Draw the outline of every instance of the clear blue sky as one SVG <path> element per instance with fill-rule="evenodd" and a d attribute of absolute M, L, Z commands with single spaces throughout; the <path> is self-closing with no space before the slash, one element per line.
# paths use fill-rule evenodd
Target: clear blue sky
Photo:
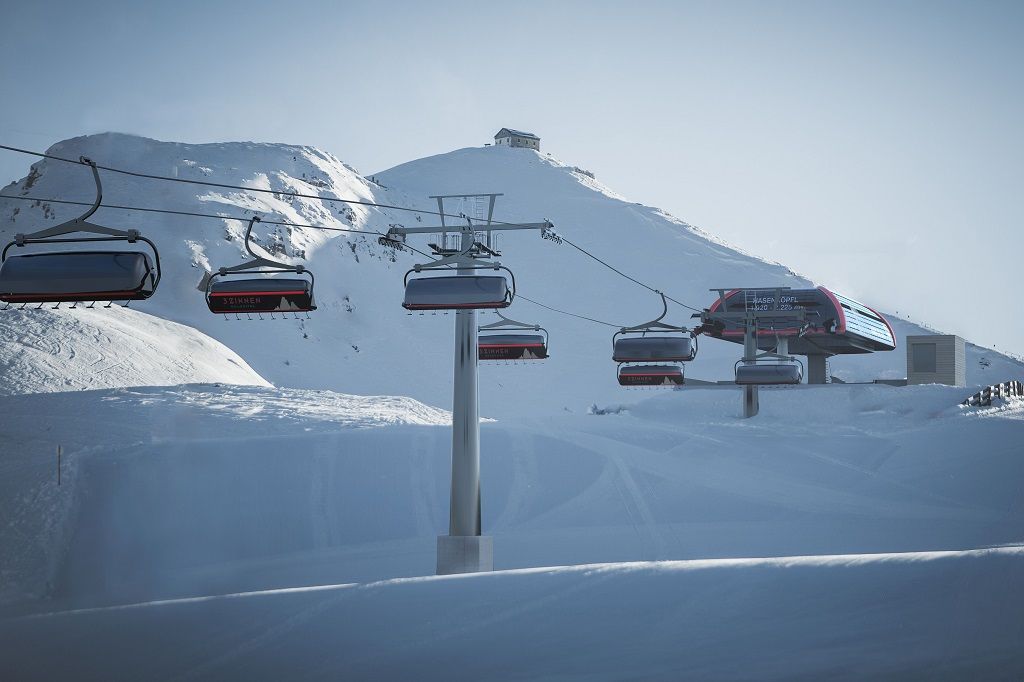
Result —
<path fill-rule="evenodd" d="M 0 141 L 41 149 L 64 137 L 113 130 L 178 141 L 260 140 L 312 144 L 327 149 L 368 174 L 420 156 L 483 143 L 502 125 L 540 133 L 545 151 L 596 172 L 601 181 L 633 200 L 659 206 L 753 253 L 770 258 L 865 301 L 984 343 L 1024 354 L 1020 274 L 1024 242 L 1020 228 L 1024 190 L 1024 2 L 517 2 L 238 2 L 97 2 L 4 3 L 0 17 Z M 25 175 L 27 160 L 0 154 L 0 184 Z"/>

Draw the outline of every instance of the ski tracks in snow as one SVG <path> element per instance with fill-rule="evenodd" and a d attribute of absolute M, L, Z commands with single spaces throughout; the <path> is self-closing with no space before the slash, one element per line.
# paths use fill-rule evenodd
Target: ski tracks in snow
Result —
<path fill-rule="evenodd" d="M 532 482 L 539 481 L 539 469 L 533 445 L 536 436 L 530 431 L 516 429 L 505 429 L 504 434 L 510 441 L 507 451 L 510 457 L 512 469 L 512 475 L 506 503 L 500 514 L 490 526 L 496 531 L 512 528 L 524 519 L 537 494 L 537 488 Z"/>
<path fill-rule="evenodd" d="M 574 431 L 562 439 L 583 447 L 605 458 L 609 466 L 607 483 L 613 487 L 623 505 L 641 545 L 643 559 L 658 560 L 668 557 L 671 545 L 681 550 L 680 540 L 674 535 L 670 538 L 665 535 L 665 526 L 660 524 L 647 501 L 650 491 L 644 491 L 633 475 L 631 462 L 638 462 L 660 453 L 605 437 L 579 431 Z M 603 474 L 594 485 L 599 485 L 606 478 Z"/>

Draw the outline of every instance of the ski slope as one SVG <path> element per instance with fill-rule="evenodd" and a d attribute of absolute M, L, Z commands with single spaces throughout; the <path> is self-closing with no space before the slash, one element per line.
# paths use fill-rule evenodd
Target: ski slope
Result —
<path fill-rule="evenodd" d="M 354 398 L 327 393 L 247 387 L 196 386 L 71 392 L 0 398 L 9 422 L 1 498 L 15 519 L 0 528 L 3 576 L 0 634 L 13 645 L 0 654 L 0 677 L 44 679 L 74 671 L 91 679 L 392 678 L 451 679 L 463 665 L 472 678 L 735 678 L 763 672 L 765 677 L 902 675 L 912 672 L 989 677 L 1024 668 L 1020 612 L 1024 596 L 1021 544 L 1024 402 L 974 410 L 958 406 L 963 390 L 941 387 L 829 386 L 763 391 L 761 418 L 742 420 L 738 389 L 723 387 L 670 392 L 621 406 L 617 413 L 512 419 L 482 425 L 483 520 L 495 543 L 495 575 L 433 579 L 434 536 L 446 532 L 450 434 L 447 414 L 403 399 Z M 66 446 L 64 481 L 56 488 L 53 443 Z M 31 414 L 48 414 L 46 434 L 32 427 Z M 50 657 L 48 641 L 66 642 L 63 657 Z"/>
<path fill-rule="evenodd" d="M 1024 547 L 976 551 L 618 564 L 523 570 L 472 576 L 418 578 L 177 600 L 43 616 L 0 624 L 4 641 L 18 653 L 8 672 L 19 679 L 219 679 L 616 680 L 864 678 L 1011 679 L 1024 673 L 1021 651 L 1024 589 L 1012 589 L 1024 568 Z M 61 656 L 53 656 L 50 641 L 61 641 Z M 117 642 L 117 665 L 112 665 L 109 646 Z"/>
<path fill-rule="evenodd" d="M 228 321 L 209 312 L 196 286 L 207 270 L 244 261 L 242 222 L 102 209 L 95 218 L 113 227 L 140 228 L 160 246 L 165 274 L 158 293 L 138 309 L 194 328 L 228 346 L 273 385 L 361 394 L 405 395 L 442 408 L 451 406 L 452 316 L 407 314 L 401 307 L 403 275 L 420 257 L 379 246 L 375 233 L 393 225 L 436 226 L 437 217 L 421 213 L 164 182 L 102 172 L 106 203 L 282 220 L 370 232 L 366 234 L 260 226 L 259 243 L 316 273 L 318 309 L 309 320 Z M 554 221 L 557 231 L 631 274 L 696 308 L 711 304 L 710 286 L 807 286 L 811 283 L 781 266 L 743 253 L 659 209 L 631 202 L 565 163 L 532 150 L 497 147 L 469 148 L 414 161 L 364 178 L 332 154 L 309 147 L 255 143 L 181 144 L 111 133 L 65 140 L 50 150 L 71 159 L 84 155 L 106 165 L 173 177 L 376 202 L 424 210 L 437 210 L 429 194 L 502 191 L 495 216 L 506 221 Z M 532 233 L 510 233 L 499 242 L 524 296 L 506 312 L 512 318 L 543 324 L 551 333 L 551 360 L 531 365 L 486 364 L 481 371 L 481 413 L 498 418 L 585 411 L 590 404 L 612 402 L 622 395 L 609 354 L 614 327 L 555 313 L 526 301 L 530 300 L 620 326 L 648 321 L 660 313 L 659 298 L 564 245 L 559 246 Z M 92 182 L 87 168 L 43 159 L 23 180 L 4 189 L 1 194 L 91 201 Z M 847 381 L 905 377 L 904 336 L 922 329 L 897 319 L 892 321 L 901 346 L 894 352 L 832 359 L 832 373 Z M 75 206 L 0 200 L 0 240 L 75 215 Z M 982 385 L 1021 375 L 1024 365 L 990 350 L 968 347 L 968 383 Z M 687 375 L 704 380 L 728 379 L 740 351 L 737 345 L 708 340 Z M 691 310 L 672 305 L 668 322 L 689 325 Z M 476 215 L 478 206 L 453 205 L 450 210 Z M 886 301 L 864 302 L 885 311 Z M 484 313 L 481 324 L 496 319 Z"/>

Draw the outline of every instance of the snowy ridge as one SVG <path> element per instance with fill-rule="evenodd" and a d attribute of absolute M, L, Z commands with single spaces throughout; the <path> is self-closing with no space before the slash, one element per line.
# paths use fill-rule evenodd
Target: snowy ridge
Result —
<path fill-rule="evenodd" d="M 270 386 L 233 351 L 217 341 L 189 327 L 119 306 L 108 309 L 86 309 L 72 310 L 6 310 L 0 318 L 0 366 L 4 380 L 0 386 L 0 395 L 108 388 L 139 385 L 172 385 L 184 383 L 223 383 L 259 386 Z"/>
<path fill-rule="evenodd" d="M 55 144 L 53 152 L 70 157 L 85 155 L 109 165 L 151 173 L 364 200 L 435 211 L 428 194 L 501 191 L 496 218 L 517 221 L 552 220 L 560 232 L 640 278 L 699 308 L 711 303 L 710 287 L 734 284 L 806 286 L 810 283 L 783 267 L 746 255 L 656 208 L 631 203 L 570 166 L 530 150 L 492 147 L 463 149 L 414 161 L 364 179 L 334 156 L 309 147 L 247 143 L 187 145 L 105 133 Z M 196 328 L 236 351 L 253 369 L 275 385 L 327 389 L 353 394 L 405 395 L 443 407 L 450 405 L 451 316 L 407 315 L 400 307 L 402 274 L 419 259 L 378 246 L 376 236 L 260 225 L 259 243 L 281 259 L 306 265 L 316 274 L 319 309 L 309 321 L 228 322 L 209 313 L 196 286 L 206 269 L 243 261 L 240 239 L 245 223 L 103 210 L 96 217 L 113 227 L 139 227 L 159 243 L 165 264 L 165 277 L 156 296 L 138 307 L 149 313 Z M 541 367 L 488 365 L 481 372 L 482 411 L 496 417 L 565 410 L 583 412 L 589 404 L 622 399 L 609 356 L 612 329 L 550 312 L 523 300 L 507 312 L 514 318 L 541 323 L 552 332 L 552 358 Z M 515 270 L 522 294 L 539 302 L 621 325 L 650 319 L 659 312 L 659 301 L 650 293 L 618 277 L 564 245 L 559 247 L 532 234 L 502 235 L 503 262 Z M 435 225 L 437 217 L 333 202 L 168 183 L 104 173 L 105 200 L 112 204 L 133 204 L 247 217 L 256 212 L 266 218 L 383 233 L 391 224 Z M 86 168 L 41 160 L 26 179 L 4 189 L 3 194 L 89 200 L 92 188 Z M 75 215 L 74 207 L 0 201 L 0 239 Z M 906 370 L 903 348 L 894 352 L 834 359 L 831 371 L 847 381 L 902 377 Z M 968 382 L 984 384 L 1022 374 L 1022 365 L 999 354 L 972 346 L 968 352 Z M 687 374 L 700 379 L 726 379 L 739 352 L 735 345 L 706 340 Z M 690 311 L 673 306 L 669 322 L 690 324 Z M 894 319 L 897 337 L 920 331 L 917 326 Z M 864 301 L 884 310 L 884 301 Z"/>

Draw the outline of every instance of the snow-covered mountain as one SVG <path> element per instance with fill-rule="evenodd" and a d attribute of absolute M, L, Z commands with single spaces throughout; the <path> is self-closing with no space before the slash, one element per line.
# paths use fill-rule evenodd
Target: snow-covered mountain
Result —
<path fill-rule="evenodd" d="M 426 214 L 356 206 L 330 200 L 330 196 L 433 210 L 431 194 L 502 192 L 495 217 L 514 221 L 552 220 L 559 232 L 631 274 L 698 308 L 710 303 L 708 288 L 726 286 L 806 286 L 811 283 L 779 265 L 742 253 L 661 210 L 628 201 L 577 168 L 531 150 L 496 147 L 468 148 L 411 162 L 366 178 L 329 153 L 308 147 L 256 143 L 177 144 L 118 134 L 103 134 L 70 139 L 52 146 L 51 153 L 66 157 L 88 156 L 101 164 L 153 174 L 321 195 L 324 201 L 163 182 L 103 172 L 105 203 L 282 220 L 369 231 L 385 231 L 389 225 L 437 225 L 437 218 Z M 242 222 L 102 209 L 94 219 L 114 227 L 137 227 L 160 245 L 165 277 L 156 295 L 137 309 L 195 328 L 226 345 L 274 385 L 330 389 L 347 393 L 407 395 L 442 408 L 450 405 L 453 317 L 445 315 L 409 315 L 400 307 L 403 274 L 418 258 L 380 246 L 375 235 L 260 226 L 260 243 L 308 266 L 316 275 L 319 310 L 308 320 L 227 321 L 209 313 L 196 286 L 206 270 L 243 261 Z M 481 372 L 482 411 L 493 416 L 585 409 L 589 404 L 623 399 L 610 356 L 611 327 L 552 312 L 520 299 L 506 314 L 519 320 L 540 323 L 551 331 L 551 360 L 530 365 L 485 365 Z M 540 303 L 617 324 L 636 324 L 657 316 L 661 303 L 653 294 L 617 276 L 567 246 L 554 244 L 531 232 L 502 235 L 503 262 L 515 271 L 521 294 Z M 93 183 L 86 167 L 46 160 L 34 164 L 26 178 L 5 188 L 2 194 L 78 200 L 91 199 Z M 23 201 L 0 201 L 0 240 L 75 216 L 78 207 Z M 832 373 L 849 381 L 905 375 L 905 352 L 833 359 Z M 734 345 L 706 339 L 687 375 L 704 379 L 727 379 L 740 350 Z M 991 351 L 971 346 L 968 357 L 968 382 L 987 383 L 1020 374 L 1021 364 Z M 668 321 L 688 325 L 690 311 L 673 305 Z M 893 319 L 898 337 L 922 331 L 916 325 Z M 886 301 L 868 300 L 868 304 L 885 311 Z M 0 325 L 21 324 L 8 315 Z M 59 311 L 55 315 L 75 316 L 79 311 Z M 471 215 L 476 207 L 460 207 Z"/>

